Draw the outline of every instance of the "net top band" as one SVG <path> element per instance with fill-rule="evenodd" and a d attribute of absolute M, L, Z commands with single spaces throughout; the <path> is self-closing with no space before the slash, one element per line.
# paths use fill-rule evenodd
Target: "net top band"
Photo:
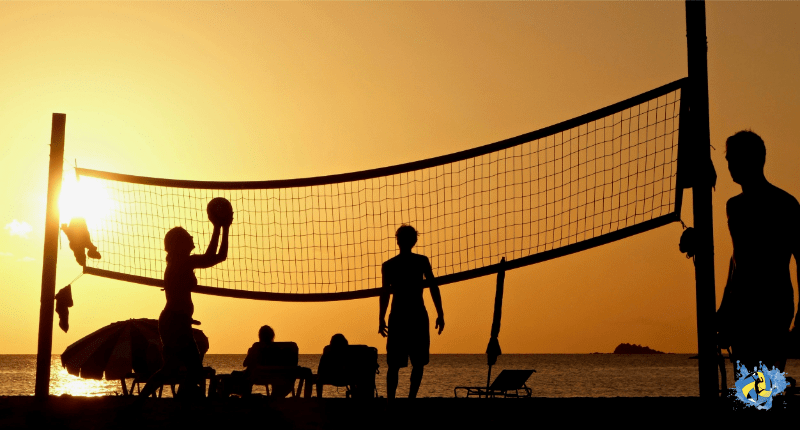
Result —
<path fill-rule="evenodd" d="M 229 190 L 270 189 L 315 186 L 369 179 L 414 171 L 469 159 L 512 147 L 557 133 L 607 116 L 648 101 L 684 87 L 689 78 L 683 78 L 670 83 L 586 114 L 540 129 L 496 142 L 462 151 L 412 162 L 379 168 L 347 173 L 304 178 L 260 181 L 199 181 L 156 178 L 108 172 L 82 168 L 76 168 L 76 175 L 136 184 L 179 188 Z"/>

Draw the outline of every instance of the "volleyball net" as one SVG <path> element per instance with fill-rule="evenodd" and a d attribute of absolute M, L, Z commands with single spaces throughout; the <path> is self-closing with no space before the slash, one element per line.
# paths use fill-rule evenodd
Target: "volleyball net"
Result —
<path fill-rule="evenodd" d="M 499 272 L 499 259 L 505 257 L 504 271 L 591 248 L 679 220 L 681 193 L 676 184 L 683 79 L 591 113 L 529 133 L 473 149 L 406 164 L 358 172 L 310 178 L 253 182 L 210 182 L 150 178 L 76 168 L 81 186 L 92 190 L 102 202 L 88 225 L 92 240 L 102 254 L 102 260 L 88 260 L 85 273 L 161 287 L 166 261 L 163 238 L 170 228 L 181 225 L 194 237 L 197 253 L 206 250 L 213 228 L 206 215 L 206 204 L 214 197 L 226 197 L 232 204 L 236 216 L 230 230 L 228 260 L 208 269 L 196 270 L 199 293 L 254 299 L 292 301 L 327 301 L 379 296 L 382 263 L 398 253 L 394 233 L 401 224 L 413 225 L 420 234 L 414 251 L 429 257 L 439 285 Z"/>

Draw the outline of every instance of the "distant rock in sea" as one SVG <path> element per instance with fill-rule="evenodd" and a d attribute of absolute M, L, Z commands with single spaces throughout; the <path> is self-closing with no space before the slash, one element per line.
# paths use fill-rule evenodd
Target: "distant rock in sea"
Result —
<path fill-rule="evenodd" d="M 616 354 L 665 354 L 664 352 L 658 351 L 645 346 L 631 344 L 623 343 L 616 347 L 613 353 Z"/>

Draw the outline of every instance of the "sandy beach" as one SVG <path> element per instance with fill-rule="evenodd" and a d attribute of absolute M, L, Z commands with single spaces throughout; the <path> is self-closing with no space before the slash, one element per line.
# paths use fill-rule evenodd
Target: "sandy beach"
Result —
<path fill-rule="evenodd" d="M 732 402 L 725 400 L 709 404 L 696 397 L 656 398 L 597 398 L 463 399 L 444 398 L 398 399 L 391 403 L 382 398 L 363 401 L 344 399 L 290 399 L 272 400 L 257 396 L 250 399 L 228 399 L 206 400 L 196 403 L 182 403 L 173 399 L 150 399 L 138 413 L 131 412 L 132 397 L 82 397 L 60 396 L 39 403 L 32 397 L 0 397 L 0 428 L 58 428 L 81 429 L 145 428 L 161 429 L 184 428 L 251 428 L 252 424 L 275 429 L 293 429 L 472 428 L 498 428 L 522 426 L 526 428 L 543 425 L 554 417 L 562 426 L 610 424 L 623 427 L 672 424 L 687 425 L 698 420 L 724 420 L 769 417 L 794 413 L 798 405 L 798 398 L 782 396 L 775 399 L 770 411 L 734 410 Z"/>

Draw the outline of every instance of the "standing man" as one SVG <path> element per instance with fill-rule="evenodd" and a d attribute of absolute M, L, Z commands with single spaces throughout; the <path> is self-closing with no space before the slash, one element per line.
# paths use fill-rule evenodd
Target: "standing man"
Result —
<path fill-rule="evenodd" d="M 380 297 L 379 334 L 387 338 L 387 395 L 389 399 L 395 398 L 398 381 L 399 368 L 408 366 L 409 356 L 412 364 L 412 371 L 410 381 L 409 398 L 415 398 L 419 390 L 424 371 L 424 367 L 429 361 L 430 340 L 428 315 L 423 301 L 424 279 L 431 283 L 430 288 L 431 295 L 438 314 L 435 327 L 440 335 L 444 328 L 444 321 L 441 297 L 439 288 L 435 281 L 430 262 L 426 256 L 412 253 L 411 249 L 417 243 L 417 232 L 413 227 L 404 224 L 396 231 L 396 240 L 401 253 L 382 264 L 382 281 L 383 291 Z M 390 295 L 393 297 L 388 327 L 385 321 Z"/>
<path fill-rule="evenodd" d="M 791 256 L 795 256 L 796 262 L 800 257 L 800 205 L 796 198 L 768 182 L 764 174 L 766 148 L 762 138 L 750 130 L 738 132 L 726 140 L 726 157 L 732 180 L 741 186 L 743 192 L 728 200 L 726 208 L 733 249 L 728 279 L 717 316 L 721 347 L 731 346 L 733 358 L 752 370 L 761 362 L 769 368 L 776 367 L 783 371 L 786 361 L 788 334 L 794 314 L 794 297 L 789 267 Z"/>

